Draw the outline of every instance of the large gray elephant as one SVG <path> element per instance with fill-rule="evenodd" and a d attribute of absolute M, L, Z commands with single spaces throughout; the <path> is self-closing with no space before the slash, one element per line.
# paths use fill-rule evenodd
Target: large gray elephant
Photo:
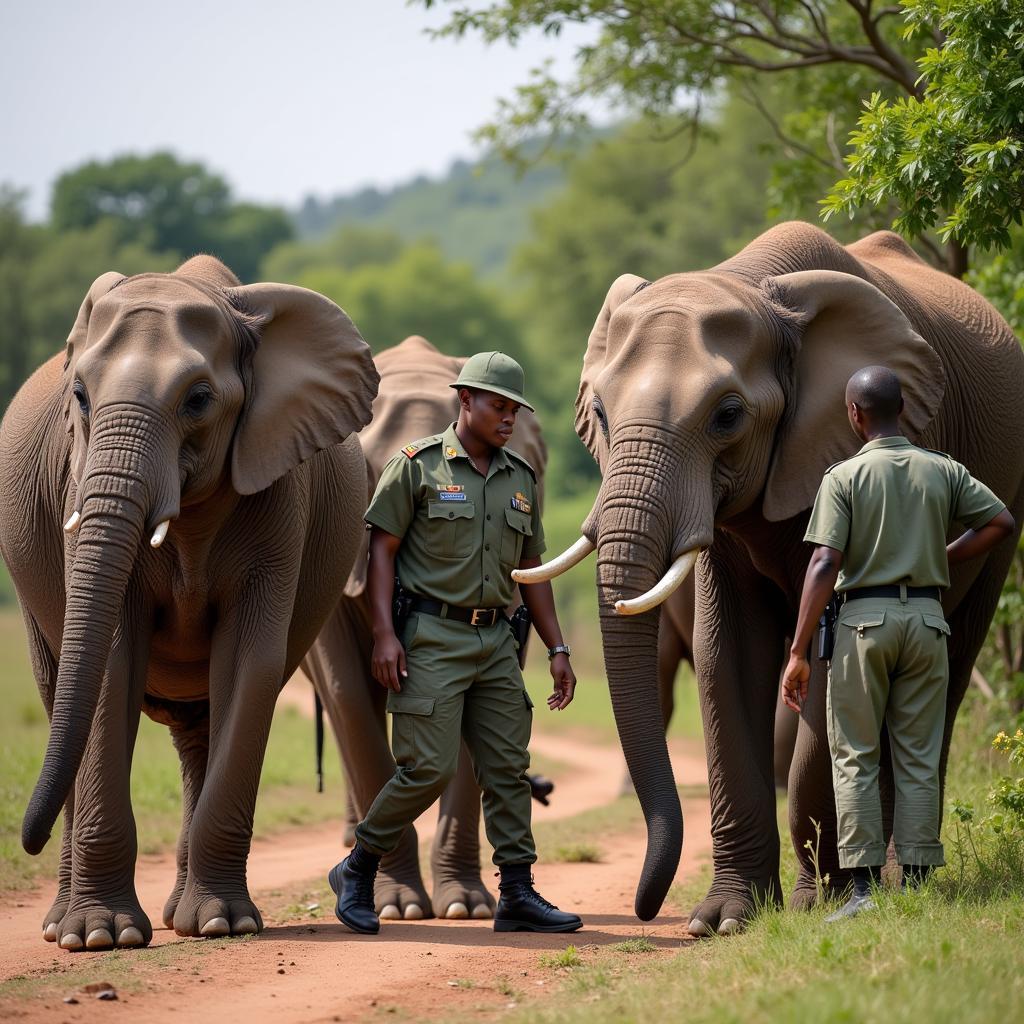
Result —
<path fill-rule="evenodd" d="M 200 255 L 170 274 L 103 275 L 89 288 L 64 352 L 45 363 L 17 393 L 0 427 L 0 548 L 14 580 L 26 623 L 33 668 L 52 725 L 43 767 L 24 820 L 23 845 L 30 854 L 40 852 L 63 805 L 65 816 L 57 899 L 44 921 L 44 937 L 70 950 L 144 945 L 153 932 L 134 890 L 136 835 L 130 802 L 129 775 L 140 710 L 169 725 L 182 765 L 184 804 L 176 883 L 164 912 L 165 923 L 186 936 L 259 932 L 263 921 L 247 890 L 246 869 L 258 782 L 276 698 L 336 602 L 361 541 L 365 464 L 355 433 L 369 421 L 378 378 L 368 347 L 344 312 L 318 293 L 274 283 L 243 286 L 218 260 Z"/>
<path fill-rule="evenodd" d="M 1020 524 L 1024 501 L 1024 353 L 1005 321 L 971 288 L 923 263 L 897 235 L 881 231 L 845 248 L 811 224 L 787 223 L 767 231 L 732 258 L 706 272 L 671 275 L 652 283 L 627 274 L 614 281 L 589 339 L 576 406 L 576 429 L 602 468 L 602 486 L 580 541 L 541 572 L 552 576 L 597 548 L 597 583 L 606 668 L 619 735 L 648 825 L 648 847 L 636 897 L 636 912 L 645 920 L 657 913 L 674 875 L 681 849 L 683 825 L 656 698 L 659 605 L 696 563 L 695 657 L 708 759 L 715 869 L 710 891 L 691 916 L 690 933 L 734 932 L 759 900 L 779 900 L 779 851 L 772 769 L 772 722 L 786 637 L 791 634 L 810 548 L 801 542 L 808 514 L 825 469 L 860 448 L 845 416 L 844 383 L 866 364 L 886 364 L 901 377 L 906 403 L 903 427 L 912 441 L 948 452 L 997 492 Z M 806 907 L 815 897 L 813 866 L 804 841 L 814 840 L 813 821 L 821 822 L 820 868 L 841 885 L 824 711 L 825 665 L 816 661 L 789 776 L 789 823 L 800 869 L 792 904 Z M 955 569 L 943 603 L 952 629 L 943 773 L 952 725 L 997 602 L 1015 543 L 1009 539 L 984 558 Z"/>
<path fill-rule="evenodd" d="M 341 598 L 302 665 L 313 684 L 327 713 L 340 748 L 351 799 L 360 818 L 396 768 L 388 742 L 384 705 L 387 692 L 371 675 L 372 632 L 366 587 L 366 551 L 358 559 Z M 416 830 L 407 829 L 397 850 L 383 859 L 376 881 L 375 906 L 382 917 L 416 919 L 427 916 L 491 918 L 495 901 L 481 879 L 479 839 L 480 796 L 467 751 L 463 745 L 457 775 L 442 796 L 431 860 L 432 898 L 428 898 L 421 876 Z M 413 336 L 374 357 L 381 381 L 371 424 L 359 435 L 367 463 L 368 499 L 386 462 L 409 441 L 441 431 L 458 416 L 458 398 L 451 385 L 466 360 L 442 354 L 423 337 Z M 524 409 L 519 414 L 511 446 L 528 460 L 537 472 L 541 496 L 547 453 L 536 416 Z"/>

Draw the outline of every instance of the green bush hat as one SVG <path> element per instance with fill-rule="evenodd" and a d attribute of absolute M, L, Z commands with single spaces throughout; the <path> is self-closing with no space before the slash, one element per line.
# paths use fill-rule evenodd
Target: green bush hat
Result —
<path fill-rule="evenodd" d="M 466 387 L 492 392 L 517 402 L 532 412 L 536 410 L 524 398 L 525 373 L 519 363 L 501 352 L 493 351 L 477 353 L 470 357 L 464 365 L 457 380 L 448 386 L 456 389 Z"/>

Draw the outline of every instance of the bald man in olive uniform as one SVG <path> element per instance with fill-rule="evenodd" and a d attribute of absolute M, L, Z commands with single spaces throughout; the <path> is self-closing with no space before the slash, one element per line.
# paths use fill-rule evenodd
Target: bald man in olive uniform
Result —
<path fill-rule="evenodd" d="M 583 925 L 579 917 L 559 910 L 533 889 L 532 866 L 537 857 L 531 828 L 531 790 L 527 776 L 532 710 L 518 664 L 515 641 L 504 611 L 513 598 L 512 570 L 539 566 L 544 542 L 533 468 L 507 447 L 520 406 L 531 409 L 524 396 L 524 374 L 518 363 L 498 351 L 471 356 L 453 385 L 460 398 L 460 418 L 443 433 L 409 444 L 386 465 L 365 518 L 372 529 L 368 581 L 374 636 L 372 673 L 387 688 L 396 770 L 357 827 L 354 851 L 331 871 L 328 879 L 338 898 L 335 914 L 351 930 L 370 935 L 379 931 L 372 886 L 380 858 L 396 847 L 401 834 L 440 794 L 456 770 L 461 741 L 464 736 L 482 792 L 485 827 L 501 877 L 494 930 L 574 931 Z M 522 586 L 521 593 L 548 653 L 554 689 L 547 702 L 552 710 L 563 710 L 572 700 L 576 682 L 558 624 L 550 582 Z M 399 638 L 391 625 L 395 575 L 412 598 L 410 616 Z"/>
<path fill-rule="evenodd" d="M 854 373 L 846 389 L 847 412 L 853 430 L 865 444 L 855 456 L 828 469 L 820 487 L 804 539 L 816 546 L 807 570 L 790 660 L 783 678 L 783 702 L 797 712 L 805 700 L 810 671 L 806 656 L 813 631 L 834 589 L 844 601 L 837 624 L 827 692 L 827 727 L 833 766 L 840 866 L 852 870 L 855 888 L 847 904 L 827 920 L 838 920 L 874 907 L 869 891 L 886 859 L 878 779 L 881 728 L 887 725 L 895 790 L 893 838 L 905 880 L 918 881 L 944 859 L 940 841 L 939 768 L 948 682 L 946 639 L 950 632 L 939 598 L 949 583 L 949 566 L 982 555 L 1013 532 L 1016 524 L 1002 501 L 950 456 L 914 446 L 901 432 L 898 420 L 904 405 L 898 379 L 887 367 L 871 366 Z M 947 547 L 946 538 L 951 521 L 962 523 L 966 531 Z"/>

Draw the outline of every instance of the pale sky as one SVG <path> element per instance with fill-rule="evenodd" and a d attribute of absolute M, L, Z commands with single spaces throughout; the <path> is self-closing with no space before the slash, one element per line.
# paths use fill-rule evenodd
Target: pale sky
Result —
<path fill-rule="evenodd" d="M 134 0 L 0 0 L 0 182 L 30 189 L 29 209 L 34 218 L 45 215 L 51 184 L 59 173 L 86 160 L 169 147 L 183 158 L 198 159 L 225 175 L 239 198 L 295 204 L 310 191 L 324 198 L 368 184 L 387 186 L 421 173 L 438 174 L 455 157 L 475 155 L 470 132 L 495 114 L 497 98 L 509 95 L 545 57 L 554 57 L 556 72 L 568 73 L 575 49 L 594 36 L 589 29 L 570 30 L 557 39 L 534 35 L 516 47 L 484 45 L 478 38 L 431 40 L 423 30 L 444 23 L 446 12 L 407 6 L 405 0 Z"/>

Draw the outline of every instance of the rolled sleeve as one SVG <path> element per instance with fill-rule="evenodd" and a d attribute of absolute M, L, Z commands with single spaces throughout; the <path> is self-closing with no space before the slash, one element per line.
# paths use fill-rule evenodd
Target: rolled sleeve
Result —
<path fill-rule="evenodd" d="M 967 529 L 977 529 L 987 524 L 1007 506 L 984 484 L 972 476 L 963 465 L 958 464 L 958 484 L 955 490 L 951 518 L 959 522 Z"/>
<path fill-rule="evenodd" d="M 805 542 L 825 546 L 840 551 L 845 551 L 849 541 L 851 518 L 850 504 L 842 486 L 833 474 L 827 472 L 819 488 L 804 538 Z"/>
<path fill-rule="evenodd" d="M 416 488 L 412 460 L 401 454 L 392 459 L 383 470 L 364 518 L 367 523 L 398 537 L 403 537 L 414 519 L 416 510 L 415 494 Z"/>

